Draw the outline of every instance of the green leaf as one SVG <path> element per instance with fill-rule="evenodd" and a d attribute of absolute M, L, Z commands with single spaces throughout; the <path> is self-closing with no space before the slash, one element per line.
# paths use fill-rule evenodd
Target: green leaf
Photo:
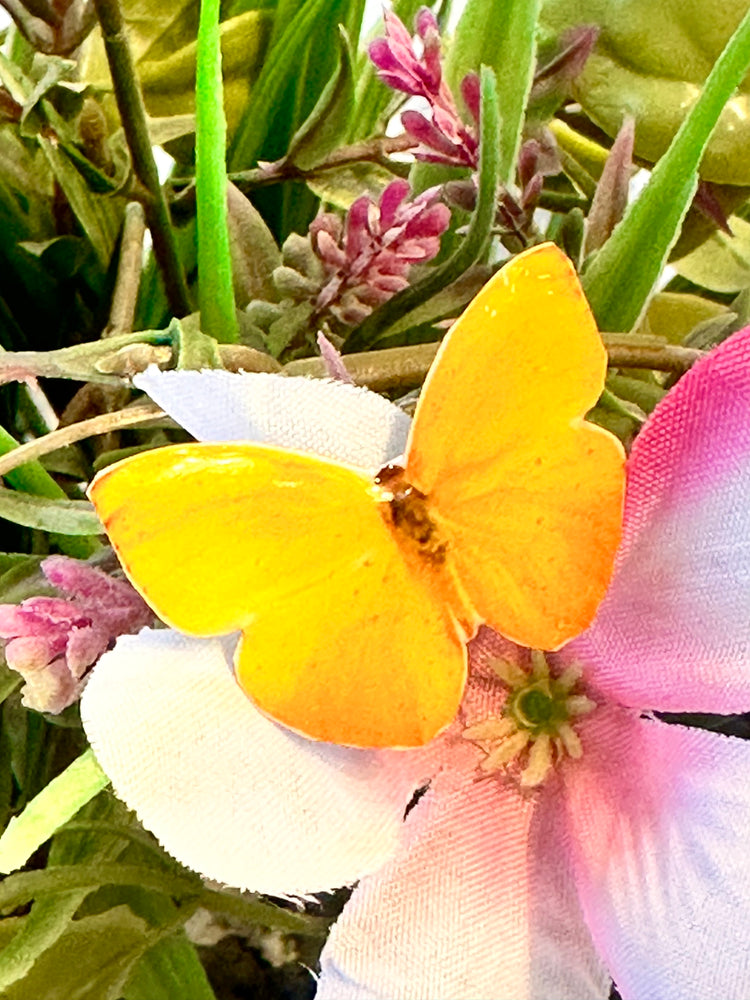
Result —
<path fill-rule="evenodd" d="M 41 844 L 45 842 L 61 826 L 108 784 L 109 780 L 99 766 L 90 748 L 76 760 L 29 803 L 20 815 L 13 818 L 0 838 L 0 872 L 6 873 L 21 867 Z"/>
<path fill-rule="evenodd" d="M 736 216 L 728 219 L 733 236 L 718 231 L 699 247 L 671 264 L 679 274 L 695 284 L 712 291 L 722 293 L 731 293 L 750 286 L 750 223 Z"/>
<path fill-rule="evenodd" d="M 93 194 L 83 178 L 63 149 L 55 145 L 51 140 L 39 135 L 37 139 L 55 177 L 63 191 L 74 213 L 91 244 L 101 265 L 107 269 L 112 255 L 119 232 L 122 219 L 122 203 L 118 211 L 116 201 Z"/>
<path fill-rule="evenodd" d="M 711 71 L 700 96 L 681 126 L 668 150 L 655 167 L 646 188 L 628 210 L 608 241 L 595 257 L 583 277 L 583 284 L 600 329 L 613 332 L 628 331 L 635 326 L 657 281 L 696 190 L 701 157 L 724 106 L 750 65 L 750 11 L 748 11 Z"/>
<path fill-rule="evenodd" d="M 226 145 L 226 123 L 224 115 L 219 32 L 220 0 L 202 0 L 198 37 L 196 79 L 196 182 L 198 277 L 199 303 L 202 331 L 219 342 L 236 343 L 239 337 L 235 308 L 227 215 L 227 187 L 225 153 Z"/>
<path fill-rule="evenodd" d="M 68 894 L 59 894 L 37 900 L 15 937 L 0 952 L 0 995 L 7 996 L 6 992 L 10 986 L 25 977 L 43 953 L 54 946 L 69 926 L 81 903 L 87 894 L 87 889 Z"/>
<path fill-rule="evenodd" d="M 323 170 L 306 178 L 306 185 L 322 200 L 328 202 L 335 207 L 345 211 L 362 195 L 366 195 L 377 202 L 386 188 L 394 179 L 394 174 L 381 165 L 368 162 L 361 162 L 335 168 Z"/>
<path fill-rule="evenodd" d="M 310 114 L 292 137 L 286 158 L 303 170 L 309 170 L 322 161 L 342 142 L 347 132 L 349 118 L 354 104 L 353 72 L 351 46 L 345 30 L 339 25 L 340 59 L 337 68 Z"/>
<path fill-rule="evenodd" d="M 126 906 L 119 906 L 106 912 L 72 921 L 54 945 L 40 956 L 26 976 L 2 993 L 5 1000 L 29 1000 L 33 997 L 48 1000 L 118 1000 L 132 968 L 150 942 L 147 923 L 135 916 Z"/>
<path fill-rule="evenodd" d="M 23 507 L 23 494 L 29 494 L 26 499 L 32 502 L 32 493 L 37 499 L 44 498 L 48 500 L 68 503 L 65 493 L 38 461 L 33 461 L 19 466 L 4 477 L 11 486 L 21 493 L 14 493 L 0 487 L 0 517 L 7 516 L 2 513 L 2 498 L 7 496 L 12 507 L 14 502 L 12 497 L 20 497 L 20 503 Z M 73 557 L 84 558 L 92 554 L 97 545 L 93 539 L 74 539 L 55 536 L 54 541 L 64 553 Z M 0 427 L 0 455 L 4 455 L 18 447 L 18 443 L 4 428 Z M 7 519 L 23 525 L 27 522 L 9 516 Z M 92 532 L 76 532 L 73 534 L 92 534 Z M 98 534 L 100 529 L 93 533 Z"/>
<path fill-rule="evenodd" d="M 136 64 L 148 114 L 155 118 L 189 115 L 194 111 L 196 82 L 196 39 L 199 11 L 198 0 L 171 0 L 167 3 L 155 3 L 151 0 L 122 0 L 121 5 L 127 26 L 129 42 Z M 235 14 L 227 10 L 221 29 L 225 92 L 225 106 L 230 134 L 235 129 L 248 100 L 251 87 L 263 61 L 272 23 L 272 9 L 246 10 Z M 112 88 L 106 57 L 99 32 L 95 31 L 86 42 L 80 69 L 80 77 L 106 91 Z M 177 151 L 181 158 L 190 158 L 192 143 L 183 143 Z"/>
<path fill-rule="evenodd" d="M 536 57 L 536 32 L 541 0 L 468 0 L 457 26 L 446 67 L 447 80 L 454 94 L 459 95 L 461 79 L 469 72 L 476 72 L 481 64 L 492 68 L 496 77 L 500 122 L 500 182 L 506 185 L 514 180 L 516 159 L 520 145 L 525 110 L 532 84 Z"/>
<path fill-rule="evenodd" d="M 100 535 L 104 530 L 90 503 L 86 501 L 61 499 L 57 500 L 0 488 L 0 517 L 20 525 L 63 535 Z"/>
<path fill-rule="evenodd" d="M 349 337 L 346 344 L 347 351 L 363 350 L 370 347 L 403 317 L 449 285 L 456 281 L 483 256 L 489 244 L 495 218 L 499 163 L 499 118 L 494 73 L 489 67 L 481 67 L 481 126 L 477 205 L 467 232 L 458 248 L 443 264 L 431 268 L 424 278 L 398 293 L 370 315 Z"/>
<path fill-rule="evenodd" d="M 168 874 L 142 864 L 104 863 L 49 866 L 43 870 L 19 872 L 10 875 L 0 883 L 0 909 L 14 909 L 25 904 L 41 895 L 84 889 L 92 890 L 104 885 L 117 885 L 136 886 L 182 900 L 192 899 L 201 894 L 202 884 L 199 876 L 186 873 L 179 875 Z"/>
<path fill-rule="evenodd" d="M 227 192 L 229 239 L 231 251 L 235 299 L 239 308 L 243 308 L 253 299 L 275 300 L 276 294 L 272 277 L 274 270 L 282 264 L 281 252 L 262 216 L 251 202 L 237 187 L 229 182 Z"/>
<path fill-rule="evenodd" d="M 332 14 L 340 7 L 340 0 L 305 0 L 296 16 L 285 22 L 277 17 L 279 35 L 268 54 L 236 132 L 229 151 L 228 161 L 231 170 L 243 169 L 255 163 L 266 139 L 269 127 L 276 117 L 279 99 L 289 82 L 299 77 L 300 65 L 304 64 L 303 56 L 312 39 L 326 37 L 326 31 L 330 29 Z"/>
<path fill-rule="evenodd" d="M 217 1000 L 195 949 L 184 934 L 184 932 L 155 944 L 139 961 L 123 989 L 123 1000 L 207 1000 Z"/>
<path fill-rule="evenodd" d="M 619 131 L 626 110 L 636 118 L 635 157 L 654 163 L 663 156 L 731 35 L 748 9 L 745 0 L 600 0 L 545 0 L 541 24 L 557 37 L 568 27 L 594 23 L 602 29 L 596 46 L 582 72 L 573 83 L 573 96 L 596 123 L 612 138 Z M 746 154 L 750 133 L 750 80 L 744 80 L 720 116 L 701 163 L 701 176 L 708 180 L 730 184 L 750 184 L 750 162 Z"/>

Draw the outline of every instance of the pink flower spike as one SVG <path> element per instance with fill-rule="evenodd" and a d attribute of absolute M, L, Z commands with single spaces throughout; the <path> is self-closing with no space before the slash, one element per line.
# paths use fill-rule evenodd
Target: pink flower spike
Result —
<path fill-rule="evenodd" d="M 18 606 L 0 605 L 0 637 L 6 639 L 5 656 L 7 665 L 24 676 L 23 705 L 55 715 L 79 698 L 82 688 L 84 675 L 119 634 L 136 631 L 153 621 L 153 614 L 130 585 L 84 563 L 64 556 L 52 556 L 42 562 L 41 567 L 47 579 L 65 593 L 69 599 L 46 597 L 29 598 Z"/>
<path fill-rule="evenodd" d="M 332 225 L 324 223 L 325 215 L 311 223 L 312 245 L 329 275 L 315 301 L 318 312 L 329 311 L 344 325 L 355 325 L 363 321 L 375 306 L 385 301 L 408 284 L 408 274 L 411 263 L 431 260 L 439 252 L 439 238 L 450 223 L 450 212 L 446 206 L 436 203 L 440 192 L 435 188 L 425 191 L 413 201 L 408 200 L 409 186 L 407 181 L 398 179 L 391 182 L 383 192 L 377 205 L 365 196 L 356 200 L 349 209 L 342 237 L 335 244 Z"/>

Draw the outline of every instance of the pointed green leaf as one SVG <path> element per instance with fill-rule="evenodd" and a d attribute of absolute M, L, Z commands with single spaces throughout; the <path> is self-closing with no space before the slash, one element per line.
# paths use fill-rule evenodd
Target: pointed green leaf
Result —
<path fill-rule="evenodd" d="M 155 944 L 137 963 L 123 989 L 123 1000 L 217 1000 L 194 947 L 184 934 L 184 932 Z"/>
<path fill-rule="evenodd" d="M 103 533 L 103 528 L 90 503 L 86 501 L 61 499 L 57 500 L 0 488 L 0 517 L 23 526 L 65 535 L 95 535 Z"/>
<path fill-rule="evenodd" d="M 354 103 L 353 71 L 351 47 L 345 30 L 339 25 L 340 60 L 337 68 L 310 114 L 292 137 L 286 158 L 303 170 L 307 170 L 319 163 L 342 142 L 347 132 L 349 119 Z"/>
<path fill-rule="evenodd" d="M 285 22 L 277 18 L 280 34 L 271 47 L 231 144 L 228 159 L 230 170 L 242 169 L 254 164 L 257 159 L 277 110 L 280 96 L 285 90 L 288 82 L 298 77 L 303 55 L 312 39 L 325 36 L 335 18 L 331 17 L 341 6 L 340 0 L 305 0 L 296 16 Z"/>
<path fill-rule="evenodd" d="M 0 872 L 5 873 L 13 871 L 23 865 L 39 846 L 43 843 L 84 805 L 108 784 L 109 780 L 99 766 L 90 748 L 77 759 L 30 802 L 19 816 L 13 818 L 0 838 Z"/>
<path fill-rule="evenodd" d="M 750 11 L 748 11 L 711 71 L 700 96 L 685 119 L 667 151 L 655 167 L 646 188 L 628 210 L 608 241 L 595 257 L 583 277 L 584 287 L 601 330 L 615 332 L 632 330 L 646 305 L 671 248 L 678 236 L 680 225 L 689 207 L 698 182 L 698 169 L 702 155 L 723 108 L 750 65 Z"/>
<path fill-rule="evenodd" d="M 469 72 L 477 72 L 481 65 L 491 66 L 497 82 L 498 104 L 501 123 L 500 182 L 507 185 L 514 179 L 515 165 L 523 127 L 525 110 L 532 83 L 536 57 L 536 32 L 541 0 L 468 0 L 458 23 L 447 61 L 446 76 L 454 95 L 459 96 L 461 79 Z"/>

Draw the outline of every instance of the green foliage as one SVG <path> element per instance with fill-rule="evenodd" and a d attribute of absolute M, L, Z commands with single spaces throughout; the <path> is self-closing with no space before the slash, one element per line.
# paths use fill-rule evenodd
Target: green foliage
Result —
<path fill-rule="evenodd" d="M 136 74 L 120 112 L 98 28 L 73 52 L 40 52 L 11 28 L 0 53 L 0 456 L 46 434 L 59 417 L 65 425 L 120 412 L 135 398 L 129 377 L 149 364 L 192 369 L 228 367 L 309 374 L 318 330 L 359 364 L 373 384 L 396 395 L 418 384 L 444 330 L 508 254 L 546 239 L 556 240 L 582 268 L 586 290 L 602 328 L 624 334 L 619 345 L 708 348 L 750 318 L 747 144 L 750 13 L 727 48 L 723 47 L 748 4 L 633 0 L 467 0 L 452 37 L 444 32 L 449 4 L 439 4 L 445 76 L 460 107 L 459 82 L 468 71 L 481 74 L 479 170 L 418 162 L 384 131 L 406 97 L 382 83 L 366 55 L 368 39 L 361 34 L 364 0 L 175 0 L 121 0 Z M 23 706 L 20 676 L 0 660 L 0 868 L 13 872 L 0 884 L 0 994 L 10 1000 L 218 1000 L 185 925 L 199 909 L 251 940 L 266 928 L 305 942 L 305 960 L 313 964 L 329 923 L 249 894 L 214 888 L 170 858 L 113 795 L 87 747 L 76 706 L 49 717 Z M 7 472 L 0 494 L 5 553 L 0 553 L 0 603 L 57 595 L 39 569 L 44 555 L 57 551 L 114 567 L 83 488 L 98 470 L 121 457 L 188 437 L 163 417 L 137 427 L 116 416 L 107 432 L 77 438 Z M 436 182 L 452 214 L 437 257 L 415 262 L 402 289 L 349 321 L 320 304 L 321 291 L 338 273 L 307 229 L 321 206 L 341 220 L 338 248 L 346 259 L 347 210 L 365 194 L 375 205 L 394 178 L 411 177 L 414 192 Z M 630 443 L 674 379 L 671 369 L 612 368 L 605 392 L 589 416 Z M 538 97 L 537 42 L 546 66 L 565 50 L 565 29 L 585 21 L 601 28 L 600 42 L 580 74 L 562 74 L 549 101 Z M 615 182 L 601 175 L 625 113 L 636 114 L 636 158 L 655 165 L 645 190 L 620 219 L 630 162 L 623 158 Z M 147 111 L 141 137 L 165 145 L 177 161 L 170 179 L 147 190 L 135 148 L 125 136 L 141 94 Z M 123 228 L 127 202 L 141 201 L 149 220 L 153 253 Z M 396 0 L 393 8 L 411 34 L 422 0 Z M 699 176 L 725 182 L 701 190 L 714 218 L 690 208 Z M 671 251 L 678 275 L 665 292 L 652 295 Z M 111 326 L 116 297 L 124 298 L 134 321 Z M 175 274 L 187 277 L 183 308 L 175 308 Z M 170 209 L 156 219 L 153 194 L 162 190 Z M 732 234 L 716 232 L 722 212 L 729 218 Z M 39 378 L 27 388 L 1 383 Z"/>
<path fill-rule="evenodd" d="M 654 169 L 646 189 L 630 207 L 610 238 L 593 260 L 584 277 L 584 287 L 601 330 L 630 330 L 638 320 L 657 281 L 697 187 L 699 164 L 722 109 L 750 65 L 750 12 L 748 12 L 711 71 L 702 93 L 685 118 L 670 147 Z"/>

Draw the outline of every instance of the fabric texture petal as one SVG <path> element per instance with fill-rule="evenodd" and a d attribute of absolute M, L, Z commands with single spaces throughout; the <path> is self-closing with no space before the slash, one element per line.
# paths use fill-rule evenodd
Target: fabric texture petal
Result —
<path fill-rule="evenodd" d="M 608 966 L 624 1000 L 697 1000 L 736 1000 L 750 995 L 750 957 L 747 916 L 750 911 L 750 869 L 746 834 L 750 827 L 750 744 L 739 739 L 642 718 L 619 708 L 600 709 L 580 726 L 585 755 L 567 771 L 567 826 L 576 854 L 576 878 L 583 909 L 597 947 Z"/>
<path fill-rule="evenodd" d="M 609 699 L 634 707 L 665 711 L 732 713 L 750 708 L 750 532 L 747 525 L 750 487 L 750 327 L 728 339 L 692 369 L 665 398 L 637 438 L 630 457 L 624 536 L 612 584 L 591 628 L 567 647 L 567 652 L 585 664 L 587 680 Z"/>
<path fill-rule="evenodd" d="M 380 871 L 362 880 L 336 923 L 321 956 L 321 977 L 315 1000 L 520 1000 L 604 1000 L 609 994 L 610 978 L 597 958 L 580 912 L 568 869 L 560 863 L 554 813 L 540 800 L 522 799 L 514 788 L 496 780 L 476 781 L 473 766 L 477 759 L 473 747 L 450 747 L 450 770 L 443 772 L 407 817 L 405 836 L 398 855 Z"/>
<path fill-rule="evenodd" d="M 82 698 L 81 713 L 85 730 L 99 762 L 112 781 L 115 791 L 178 860 L 209 878 L 241 888 L 281 895 L 302 895 L 347 884 L 382 865 L 392 853 L 401 834 L 405 807 L 425 776 L 426 758 L 418 753 L 352 750 L 306 740 L 271 722 L 242 694 L 231 673 L 232 642 L 189 638 L 172 631 L 143 630 L 137 637 L 125 636 L 98 662 Z"/>
<path fill-rule="evenodd" d="M 252 441 L 311 453 L 374 472 L 404 452 L 411 420 L 403 411 L 376 393 L 345 383 L 261 373 L 235 373 L 218 370 L 161 372 L 154 366 L 134 378 L 133 382 L 199 441 Z"/>

